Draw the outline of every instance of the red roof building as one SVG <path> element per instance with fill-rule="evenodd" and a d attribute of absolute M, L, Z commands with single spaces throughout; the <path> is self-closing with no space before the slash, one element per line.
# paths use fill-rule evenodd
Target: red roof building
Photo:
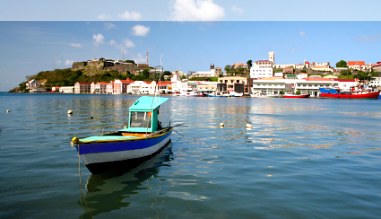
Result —
<path fill-rule="evenodd" d="M 364 70 L 366 69 L 366 65 L 365 61 L 349 61 L 348 60 L 347 65 L 349 69 L 358 70 Z"/>

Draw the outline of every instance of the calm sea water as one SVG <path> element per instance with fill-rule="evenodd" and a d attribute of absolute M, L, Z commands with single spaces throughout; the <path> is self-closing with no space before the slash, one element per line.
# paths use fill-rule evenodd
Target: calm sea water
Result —
<path fill-rule="evenodd" d="M 73 136 L 83 137 L 121 128 L 127 119 L 129 105 L 138 97 L 131 96 L 85 95 L 26 95 L 1 93 L 0 98 L 0 218 L 227 218 L 379 218 L 381 214 L 381 100 L 276 99 L 170 97 L 170 101 L 161 108 L 162 124 L 185 122 L 184 126 L 177 127 L 172 137 L 172 143 L 157 156 L 126 173 L 114 173 L 92 176 L 83 164 L 79 162 L 76 152 L 69 142 Z M 71 117 L 66 114 L 69 108 L 75 112 Z M 224 128 L 218 127 L 221 122 L 225 124 Z M 249 122 L 253 127 L 245 128 Z"/>

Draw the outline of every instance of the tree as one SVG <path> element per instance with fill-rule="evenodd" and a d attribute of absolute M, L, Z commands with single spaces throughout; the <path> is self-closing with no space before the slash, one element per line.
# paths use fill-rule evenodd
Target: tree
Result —
<path fill-rule="evenodd" d="M 226 75 L 229 75 L 231 71 L 231 66 L 230 65 L 226 65 L 224 69 L 226 73 Z"/>
<path fill-rule="evenodd" d="M 251 59 L 247 61 L 247 65 L 249 72 L 252 66 L 252 60 Z"/>
<path fill-rule="evenodd" d="M 346 68 L 347 66 L 347 62 L 343 60 L 340 60 L 340 61 L 336 63 L 336 67 L 341 68 Z"/>
<path fill-rule="evenodd" d="M 340 71 L 339 79 L 353 79 L 354 77 L 351 71 L 349 70 L 342 70 L 344 71 Z"/>
<path fill-rule="evenodd" d="M 127 63 L 135 64 L 135 61 L 133 60 L 125 60 L 126 64 Z"/>
<path fill-rule="evenodd" d="M 141 74 L 144 78 L 145 80 L 149 78 L 149 70 L 148 69 L 144 69 Z"/>

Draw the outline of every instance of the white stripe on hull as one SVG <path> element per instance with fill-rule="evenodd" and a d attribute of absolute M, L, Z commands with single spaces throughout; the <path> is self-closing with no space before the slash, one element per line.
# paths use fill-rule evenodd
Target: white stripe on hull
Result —
<path fill-rule="evenodd" d="M 102 163 L 109 162 L 126 160 L 144 157 L 152 154 L 156 152 L 166 145 L 170 139 L 170 134 L 169 136 L 159 143 L 150 147 L 142 149 L 132 150 L 123 151 L 111 152 L 97 153 L 80 155 L 85 165 L 97 163 Z"/>

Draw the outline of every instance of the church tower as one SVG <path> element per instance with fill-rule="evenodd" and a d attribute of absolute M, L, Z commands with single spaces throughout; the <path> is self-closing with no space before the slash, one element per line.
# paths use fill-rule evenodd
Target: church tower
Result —
<path fill-rule="evenodd" d="M 275 53 L 272 51 L 268 53 L 268 60 L 272 62 L 274 65 L 275 63 Z"/>

